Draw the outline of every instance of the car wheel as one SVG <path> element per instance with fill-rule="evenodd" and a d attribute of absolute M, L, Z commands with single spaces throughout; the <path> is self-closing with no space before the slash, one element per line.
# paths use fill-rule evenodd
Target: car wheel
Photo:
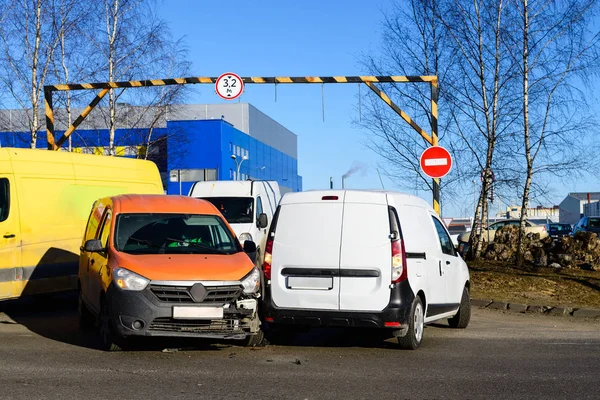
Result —
<path fill-rule="evenodd" d="M 259 329 L 256 333 L 249 335 L 246 339 L 242 340 L 243 346 L 248 347 L 253 347 L 260 346 L 264 341 L 265 336 L 263 331 Z"/>
<path fill-rule="evenodd" d="M 104 297 L 101 304 L 100 327 L 100 336 L 101 346 L 103 350 L 108 351 L 118 351 L 122 349 L 117 343 L 119 338 L 115 333 L 112 325 L 112 321 L 110 313 L 110 309 L 108 303 Z"/>
<path fill-rule="evenodd" d="M 470 294 L 469 289 L 466 285 L 462 295 L 460 307 L 457 314 L 453 318 L 448 319 L 449 327 L 463 329 L 467 327 L 470 321 L 471 312 L 470 301 Z"/>
<path fill-rule="evenodd" d="M 409 319 L 409 325 L 407 333 L 404 337 L 398 337 L 398 343 L 402 349 L 413 350 L 418 348 L 422 342 L 424 327 L 424 308 L 421 300 L 419 296 L 416 296 L 413 302 Z"/>
<path fill-rule="evenodd" d="M 89 331 L 93 329 L 96 323 L 96 318 L 91 312 L 85 304 L 82 297 L 81 289 L 79 289 L 78 304 L 78 309 L 79 325 L 80 329 L 85 331 Z"/>

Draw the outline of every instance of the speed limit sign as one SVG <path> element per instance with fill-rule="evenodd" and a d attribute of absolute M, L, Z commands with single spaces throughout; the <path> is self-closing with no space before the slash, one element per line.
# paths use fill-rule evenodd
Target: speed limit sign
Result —
<path fill-rule="evenodd" d="M 233 73 L 225 73 L 218 77 L 215 84 L 216 91 L 219 96 L 224 99 L 228 100 L 232 100 L 240 96 L 243 92 L 244 84 L 241 78 L 237 75 Z"/>

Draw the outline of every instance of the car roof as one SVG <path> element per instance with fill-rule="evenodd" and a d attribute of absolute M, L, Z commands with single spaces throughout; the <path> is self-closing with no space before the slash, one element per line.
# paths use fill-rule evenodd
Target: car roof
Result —
<path fill-rule="evenodd" d="M 144 194 L 126 194 L 110 197 L 113 203 L 114 213 L 168 213 L 199 214 L 220 215 L 219 211 L 210 202 L 186 196 L 157 194 L 156 195 Z"/>
<path fill-rule="evenodd" d="M 314 189 L 297 192 L 289 192 L 285 194 L 280 202 L 281 205 L 313 202 L 320 201 L 322 196 L 338 196 L 344 199 L 345 203 L 361 202 L 387 204 L 387 196 L 389 195 L 394 203 L 393 205 L 409 205 L 432 209 L 426 201 L 419 197 L 405 193 L 387 190 L 353 189 Z"/>

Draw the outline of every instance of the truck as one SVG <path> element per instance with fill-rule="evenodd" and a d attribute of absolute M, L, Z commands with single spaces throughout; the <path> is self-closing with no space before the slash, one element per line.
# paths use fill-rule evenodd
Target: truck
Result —
<path fill-rule="evenodd" d="M 144 194 L 165 194 L 160 174 L 156 165 L 152 161 L 36 149 L 0 148 L 0 301 L 24 296 L 76 290 L 80 246 L 90 211 L 96 199 L 108 196 L 129 193 Z"/>
<path fill-rule="evenodd" d="M 262 266 L 268 230 L 281 197 L 280 189 L 277 181 L 253 180 L 245 181 L 209 181 L 195 182 L 190 189 L 188 196 L 210 201 L 222 214 L 232 228 L 242 244 L 247 240 L 255 242 L 257 247 L 256 266 Z"/>

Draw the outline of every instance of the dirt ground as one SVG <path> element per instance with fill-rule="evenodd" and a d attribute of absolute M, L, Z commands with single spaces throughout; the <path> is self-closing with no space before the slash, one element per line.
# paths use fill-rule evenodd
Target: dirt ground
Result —
<path fill-rule="evenodd" d="M 490 299 L 532 305 L 565 306 L 576 308 L 600 308 L 600 271 L 589 271 L 578 269 L 562 269 L 526 267 L 521 269 L 499 262 L 487 261 L 475 263 L 468 263 L 471 277 L 471 298 Z"/>

